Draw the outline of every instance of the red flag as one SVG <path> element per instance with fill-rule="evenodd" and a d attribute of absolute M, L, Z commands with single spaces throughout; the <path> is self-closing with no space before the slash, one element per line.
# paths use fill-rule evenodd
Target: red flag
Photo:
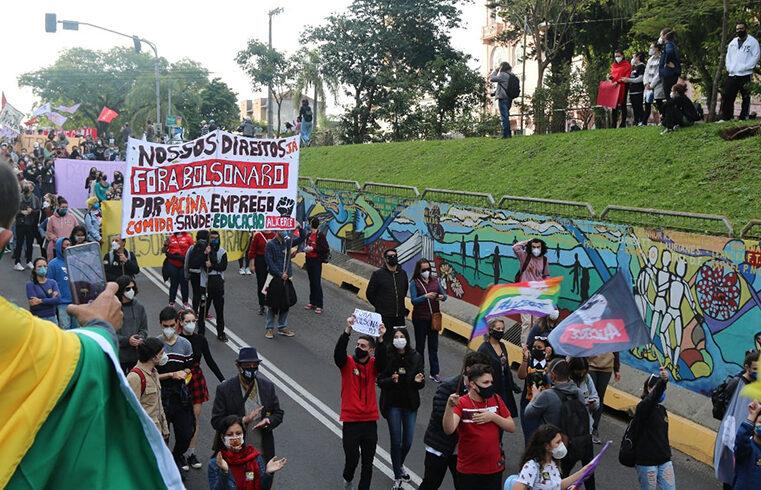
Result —
<path fill-rule="evenodd" d="M 599 85 L 597 105 L 615 108 L 618 102 L 619 97 L 619 93 L 623 88 L 623 84 L 614 84 L 611 82 L 605 81 L 601 81 Z"/>
<path fill-rule="evenodd" d="M 29 126 L 38 122 L 38 118 L 36 117 L 35 117 L 30 120 L 25 122 L 24 124 L 28 126 Z"/>
<path fill-rule="evenodd" d="M 109 123 L 115 118 L 119 115 L 117 112 L 111 109 L 106 106 L 105 105 L 99 116 L 97 120 L 101 122 Z"/>

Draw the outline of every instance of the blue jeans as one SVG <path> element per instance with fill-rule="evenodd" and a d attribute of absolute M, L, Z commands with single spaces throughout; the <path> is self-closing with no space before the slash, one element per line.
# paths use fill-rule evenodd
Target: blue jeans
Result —
<path fill-rule="evenodd" d="M 509 117 L 510 107 L 511 109 L 512 99 L 498 99 L 498 104 L 499 110 L 502 126 L 502 138 L 509 138 L 512 136 Z"/>
<path fill-rule="evenodd" d="M 278 329 L 281 330 L 287 327 L 287 321 L 289 310 L 280 310 L 278 317 Z M 272 309 L 273 308 L 268 308 L 266 318 L 266 330 L 273 330 L 275 321 L 275 314 Z"/>
<path fill-rule="evenodd" d="M 58 320 L 58 324 L 61 328 L 65 330 L 79 328 L 79 325 L 75 317 L 68 315 L 66 309 L 68 304 L 61 303 L 57 307 Z"/>
<path fill-rule="evenodd" d="M 433 375 L 439 375 L 439 363 L 437 354 L 439 333 L 431 329 L 431 320 L 417 319 L 413 319 L 412 322 L 414 327 L 415 341 L 415 349 L 422 357 L 424 354 L 427 340 L 430 374 Z"/>
<path fill-rule="evenodd" d="M 310 141 L 312 132 L 313 122 L 302 121 L 300 131 L 300 137 L 303 145 L 308 146 Z"/>
<path fill-rule="evenodd" d="M 412 445 L 414 437 L 414 428 L 417 414 L 416 410 L 394 407 L 390 407 L 388 411 L 387 422 L 388 422 L 390 437 L 390 451 L 395 479 L 402 479 L 404 461 Z"/>
<path fill-rule="evenodd" d="M 58 326 L 58 320 L 56 316 L 54 314 L 53 316 L 47 317 L 39 317 L 43 320 L 49 321 L 57 326 Z"/>
<path fill-rule="evenodd" d="M 184 277 L 184 268 L 175 266 L 171 263 L 168 263 L 169 276 L 170 280 L 169 295 L 169 302 L 175 302 L 178 286 L 181 290 L 182 302 L 183 304 L 188 302 L 189 294 L 188 280 Z"/>
<path fill-rule="evenodd" d="M 659 466 L 646 466 L 636 465 L 635 468 L 637 472 L 641 490 L 656 490 L 657 484 L 663 490 L 674 490 L 676 489 L 674 472 L 672 462 L 670 461 Z"/>

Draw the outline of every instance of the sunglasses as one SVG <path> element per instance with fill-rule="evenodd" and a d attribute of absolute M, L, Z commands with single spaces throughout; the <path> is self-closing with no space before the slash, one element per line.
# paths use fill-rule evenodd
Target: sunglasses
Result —
<path fill-rule="evenodd" d="M 535 335 L 534 340 L 547 341 L 548 339 L 548 337 L 540 336 L 536 336 Z"/>

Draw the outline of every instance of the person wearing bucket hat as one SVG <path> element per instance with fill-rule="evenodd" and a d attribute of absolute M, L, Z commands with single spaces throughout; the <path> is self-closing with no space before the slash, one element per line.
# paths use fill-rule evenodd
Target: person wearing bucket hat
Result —
<path fill-rule="evenodd" d="M 283 422 L 284 411 L 280 408 L 279 400 L 272 382 L 259 375 L 258 370 L 262 360 L 259 356 L 256 348 L 247 346 L 240 349 L 236 363 L 238 376 L 232 377 L 217 386 L 212 412 L 211 423 L 215 430 L 219 430 L 224 419 L 230 415 L 236 415 L 242 418 L 246 435 L 246 440 L 252 445 L 261 450 L 264 460 L 269 461 L 275 454 L 274 435 L 272 431 Z"/>
<path fill-rule="evenodd" d="M 97 197 L 89 197 L 86 202 L 88 210 L 85 216 L 85 224 L 87 232 L 87 241 L 102 244 L 101 226 L 102 218 L 100 210 L 100 203 Z"/>

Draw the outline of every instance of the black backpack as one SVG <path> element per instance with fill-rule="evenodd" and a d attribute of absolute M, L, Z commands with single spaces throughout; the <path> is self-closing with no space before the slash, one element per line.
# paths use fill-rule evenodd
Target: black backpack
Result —
<path fill-rule="evenodd" d="M 725 414 L 735 390 L 736 390 L 739 380 L 739 375 L 736 376 L 730 376 L 724 379 L 724 381 L 710 392 L 712 405 L 712 413 L 714 418 L 722 421 Z"/>
<path fill-rule="evenodd" d="M 635 423 L 635 419 L 632 419 L 629 423 L 622 438 L 619 453 L 619 461 L 623 466 L 630 467 L 635 467 L 636 461 L 636 447 L 638 440 L 638 435 Z"/>
<path fill-rule="evenodd" d="M 589 413 L 583 402 L 579 400 L 575 394 L 566 394 L 556 390 L 556 394 L 560 397 L 561 401 L 559 425 L 560 431 L 567 439 L 567 448 L 569 457 L 573 460 L 584 456 L 592 446 L 592 441 L 590 431 Z"/>
<path fill-rule="evenodd" d="M 188 260 L 188 269 L 202 269 L 206 261 L 205 252 L 204 254 L 207 244 L 205 241 L 200 241 L 192 247 L 190 252 L 190 256 Z"/>
<path fill-rule="evenodd" d="M 313 118 L 313 115 L 312 110 L 310 106 L 304 106 L 303 109 L 303 117 L 304 121 L 308 122 L 312 122 Z"/>
<path fill-rule="evenodd" d="M 510 78 L 508 84 L 507 90 L 507 94 L 510 99 L 515 99 L 520 96 L 520 83 L 517 76 L 510 74 Z"/>

